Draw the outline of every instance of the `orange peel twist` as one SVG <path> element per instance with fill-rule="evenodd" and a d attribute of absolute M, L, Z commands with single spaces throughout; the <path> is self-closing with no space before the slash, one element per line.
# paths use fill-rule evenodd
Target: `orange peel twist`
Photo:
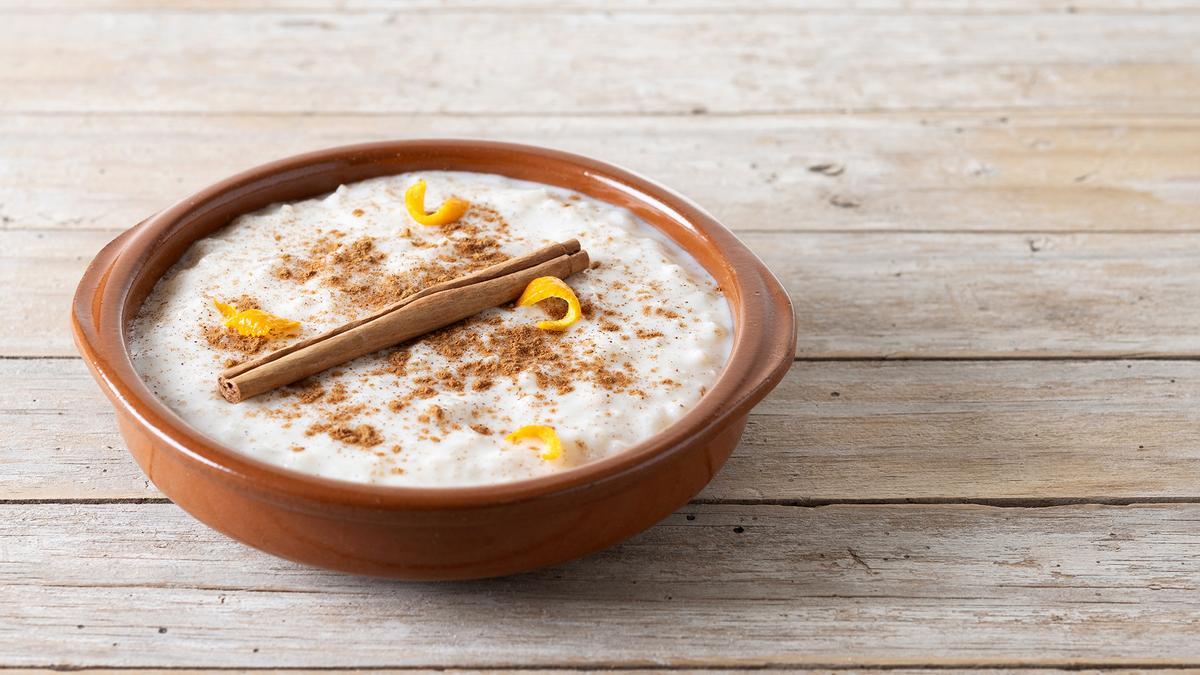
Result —
<path fill-rule="evenodd" d="M 544 448 L 538 457 L 547 461 L 557 459 L 562 456 L 562 443 L 553 427 L 542 425 L 524 425 L 506 436 L 505 440 L 511 443 L 516 443 L 523 440 L 532 439 L 539 440 L 544 444 Z"/>
<path fill-rule="evenodd" d="M 299 331 L 301 323 L 273 315 L 259 309 L 238 310 L 233 306 L 220 302 L 214 298 L 213 302 L 224 318 L 224 325 L 235 330 L 240 335 L 250 337 L 263 337 L 289 335 Z"/>
<path fill-rule="evenodd" d="M 538 329 L 553 331 L 563 331 L 576 322 L 582 317 L 582 311 L 578 298 L 570 287 L 559 278 L 551 276 L 538 277 L 530 282 L 518 300 L 517 305 L 522 307 L 529 306 L 550 298 L 557 298 L 567 301 L 568 309 L 565 315 L 560 319 L 542 321 L 537 324 Z"/>
<path fill-rule="evenodd" d="M 454 197 L 445 200 L 434 212 L 426 212 L 425 203 L 426 182 L 422 179 L 416 182 L 405 191 L 405 202 L 408 213 L 418 223 L 428 226 L 446 225 L 457 221 L 467 210 L 470 202 Z"/>

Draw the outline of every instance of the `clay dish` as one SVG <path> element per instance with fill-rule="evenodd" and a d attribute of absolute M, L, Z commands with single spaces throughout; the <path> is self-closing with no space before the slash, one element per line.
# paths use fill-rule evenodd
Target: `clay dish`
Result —
<path fill-rule="evenodd" d="M 793 312 L 786 291 L 762 263 L 733 234 L 686 198 L 633 173 L 587 158 L 537 147 L 468 140 L 419 140 L 376 143 L 328 149 L 273 162 L 223 180 L 175 204 L 125 232 L 97 255 L 79 284 L 71 311 L 75 340 L 94 377 L 113 404 L 120 430 L 137 463 L 165 496 L 214 529 L 264 551 L 299 562 L 354 573 L 412 579 L 457 579 L 503 575 L 569 560 L 612 545 L 651 526 L 687 502 L 711 480 L 732 452 L 745 426 L 748 412 L 782 379 L 793 360 L 795 344 Z M 449 170 L 494 173 L 568 188 L 629 209 L 682 246 L 716 278 L 732 307 L 735 332 L 730 360 L 714 386 L 690 412 L 669 427 L 620 454 L 550 476 L 494 485 L 450 488 L 383 487 L 321 478 L 266 464 L 212 441 L 157 400 L 135 372 L 126 347 L 126 327 L 157 280 L 192 244 L 244 214 L 277 202 L 301 200 L 334 191 L 340 184 L 417 170 Z"/>

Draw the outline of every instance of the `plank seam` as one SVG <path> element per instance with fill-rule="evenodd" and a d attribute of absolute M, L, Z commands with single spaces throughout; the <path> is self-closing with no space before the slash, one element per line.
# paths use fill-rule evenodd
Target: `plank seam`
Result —
<path fill-rule="evenodd" d="M 794 357 L 793 363 L 858 362 L 1012 362 L 1026 361 L 1031 362 L 1082 362 L 1093 361 L 1100 362 L 1123 361 L 1200 361 L 1200 354 L 1194 353 L 1172 354 L 1138 353 L 1116 353 L 1112 354 L 1078 355 L 1021 354 L 983 354 L 952 356 L 882 355 L 841 355 L 821 356 L 811 355 Z"/>
<path fill-rule="evenodd" d="M 0 505 L 110 505 L 133 504 L 172 504 L 171 499 L 164 497 L 116 497 L 108 498 L 101 497 L 97 498 L 0 498 Z"/>
<path fill-rule="evenodd" d="M 1200 361 L 1200 353 L 1182 354 L 1131 353 L 1127 354 L 1103 354 L 1091 355 L 1007 354 L 947 356 L 928 355 L 924 356 L 908 355 L 840 355 L 823 356 L 813 355 L 797 356 L 793 358 L 793 363 L 815 363 L 840 362 L 851 363 L 868 362 L 994 362 L 998 361 L 1009 362 L 1065 362 L 1160 361 Z M 0 355 L 0 361 L 36 361 L 43 360 L 66 361 L 82 360 L 81 356 L 65 354 L 40 356 L 14 354 L 16 355 Z"/>
<path fill-rule="evenodd" d="M 907 662 L 809 662 L 803 661 L 742 664 L 725 664 L 717 661 L 670 664 L 655 662 L 620 664 L 524 664 L 445 665 L 347 666 L 134 666 L 86 666 L 62 664 L 22 665 L 0 665 L 0 671 L 13 670 L 46 669 L 58 672 L 101 671 L 191 671 L 196 670 L 219 672 L 339 672 L 425 671 L 444 672 L 464 670 L 475 671 L 509 670 L 536 671 L 622 672 L 643 670 L 664 671 L 685 671 L 703 669 L 740 672 L 790 670 L 799 668 L 837 671 L 860 670 L 939 670 L 958 671 L 966 667 L 983 670 L 1037 670 L 1054 669 L 1064 671 L 1146 669 L 1174 670 L 1191 669 L 1200 666 L 1200 661 L 1155 662 L 1114 660 L 1107 661 L 985 662 L 962 660 L 951 663 Z"/>
<path fill-rule="evenodd" d="M 688 505 L 780 506 L 800 508 L 816 508 L 847 505 L 882 506 L 924 505 L 972 505 L 999 508 L 1018 508 L 1025 509 L 1054 508 L 1068 506 L 1118 506 L 1200 504 L 1200 496 L 1144 496 L 1122 497 L 1080 496 L 1075 497 L 939 497 L 887 498 L 800 498 L 775 499 L 767 498 L 700 498 L 689 501 Z"/>
<path fill-rule="evenodd" d="M 691 506 L 772 506 L 813 509 L 834 506 L 895 506 L 918 505 L 973 506 L 1028 509 L 1051 508 L 1070 506 L 1117 506 L 1200 504 L 1200 496 L 1163 496 L 1097 497 L 1082 496 L 1078 497 L 997 497 L 993 498 L 951 497 L 879 498 L 790 498 L 784 499 L 758 498 L 699 498 L 688 501 L 681 509 Z M 66 498 L 0 498 L 0 506 L 35 505 L 119 505 L 174 504 L 168 497 L 118 497 Z"/>
<path fill-rule="evenodd" d="M 560 7 L 550 3 L 534 4 L 527 8 L 498 6 L 443 6 L 411 7 L 398 10 L 394 7 L 340 7 L 320 8 L 296 7 L 222 7 L 215 9 L 180 7 L 120 7 L 104 8 L 61 6 L 57 7 L 12 7 L 0 9 L 0 15 L 29 16 L 51 16 L 67 13 L 94 15 L 268 15 L 294 16 L 299 15 L 364 16 L 400 14 L 419 15 L 433 15 L 492 14 L 498 16 L 523 16 L 535 14 L 572 15 L 689 17 L 694 16 L 726 17 L 732 14 L 756 16 L 890 17 L 977 18 L 1031 18 L 1069 16 L 1120 18 L 1135 16 L 1170 17 L 1196 15 L 1200 10 L 1192 7 L 1122 9 L 1117 7 L 1083 8 L 1067 5 L 1059 9 L 1034 9 L 967 11 L 948 9 L 902 9 L 773 7 L 744 9 L 738 8 L 729 9 L 698 6 L 686 6 L 668 9 L 635 7 L 609 8 L 598 2 L 593 6 Z"/>
<path fill-rule="evenodd" d="M 168 110 L 76 110 L 17 108 L 0 110 L 0 117 L 26 116 L 127 117 L 283 117 L 293 118 L 342 117 L 418 117 L 441 118 L 520 118 L 543 119 L 574 118 L 617 118 L 640 117 L 654 118 L 739 117 L 803 117 L 896 116 L 925 115 L 947 118 L 958 116 L 1000 116 L 1077 117 L 1095 122 L 1095 115 L 1102 115 L 1103 119 L 1150 118 L 1195 121 L 1195 112 L 1151 109 L 1123 110 L 1099 109 L 1087 106 L 1059 107 L 1012 105 L 1014 106 L 942 107 L 909 106 L 905 107 L 857 107 L 853 106 L 726 110 L 683 108 L 656 110 L 533 111 L 519 110 L 497 111 L 451 110 L 445 111 L 410 110 L 327 110 L 315 111 L 270 109 L 252 110 L 231 109 L 227 110 L 182 109 Z"/>

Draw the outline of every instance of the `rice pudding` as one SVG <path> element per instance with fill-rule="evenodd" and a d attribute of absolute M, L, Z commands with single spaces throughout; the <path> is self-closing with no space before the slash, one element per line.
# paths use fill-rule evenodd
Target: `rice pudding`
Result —
<path fill-rule="evenodd" d="M 665 428 L 695 404 L 717 378 L 731 351 L 732 325 L 729 307 L 712 278 L 683 251 L 629 211 L 564 189 L 485 173 L 423 172 L 384 177 L 343 186 L 325 197 L 274 206 L 240 217 L 213 235 L 196 242 L 154 287 L 129 329 L 129 348 L 135 368 L 153 392 L 184 420 L 222 444 L 272 464 L 326 477 L 368 483 L 433 487 L 496 483 L 549 474 L 615 454 Z M 218 371 L 370 314 L 426 287 L 568 238 L 577 238 L 592 259 L 591 267 L 564 280 L 578 298 L 582 317 L 561 331 L 538 327 L 566 312 L 566 302 L 551 300 L 527 307 L 499 306 L 417 339 L 354 360 L 297 383 L 234 405 L 224 400 L 214 386 Z M 460 199 L 470 206 L 452 222 L 422 226 L 405 208 L 405 194 L 421 178 L 427 183 L 426 205 Z M 222 312 L 258 309 L 297 325 L 279 336 L 248 336 L 226 326 Z M 556 457 L 544 451 L 545 437 L 514 431 L 550 428 L 563 449 Z"/>

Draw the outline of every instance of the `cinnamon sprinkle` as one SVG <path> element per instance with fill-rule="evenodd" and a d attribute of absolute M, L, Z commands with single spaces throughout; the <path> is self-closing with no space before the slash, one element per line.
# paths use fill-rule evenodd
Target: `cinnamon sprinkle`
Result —
<path fill-rule="evenodd" d="M 501 239 L 508 233 L 508 225 L 498 213 L 486 206 L 477 206 L 459 221 L 438 228 L 445 236 L 441 245 L 406 236 L 417 249 L 438 246 L 447 250 L 434 259 L 420 262 L 401 273 L 380 274 L 381 265 L 387 255 L 379 250 L 372 237 L 361 237 L 349 243 L 337 240 L 345 234 L 335 231 L 320 237 L 309 246 L 307 259 L 281 253 L 272 273 L 276 278 L 302 283 L 317 279 L 322 286 L 337 291 L 342 300 L 337 309 L 341 314 L 353 316 L 394 303 L 424 288 L 506 260 L 508 256 L 501 251 Z"/>
<path fill-rule="evenodd" d="M 297 397 L 302 404 L 310 404 L 320 399 L 325 396 L 326 391 L 322 385 L 315 381 L 301 382 L 301 386 L 290 389 Z"/>
<path fill-rule="evenodd" d="M 422 342 L 450 362 L 451 366 L 432 371 L 413 373 L 413 368 L 418 366 L 407 362 L 402 375 L 416 386 L 409 394 L 391 403 L 394 410 L 401 410 L 413 399 L 429 398 L 441 391 L 462 392 L 468 384 L 473 391 L 484 391 L 494 386 L 496 379 L 515 380 L 523 374 L 531 375 L 540 388 L 563 394 L 573 391 L 579 382 L 590 382 L 608 391 L 617 392 L 628 390 L 635 380 L 630 373 L 608 367 L 602 359 L 583 353 L 581 346 L 561 333 L 543 331 L 531 325 L 504 326 L 495 315 L 479 317 L 430 333 Z M 370 373 L 376 376 L 395 372 L 391 369 L 383 368 Z"/>
<path fill-rule="evenodd" d="M 347 444 L 365 447 L 373 447 L 384 442 L 383 437 L 376 428 L 368 424 L 360 424 L 356 426 L 345 424 L 331 425 L 320 423 L 309 427 L 305 433 L 310 436 L 323 432 L 327 433 L 333 439 Z"/>
<path fill-rule="evenodd" d="M 346 386 L 342 383 L 338 383 L 333 386 L 326 399 L 329 404 L 336 404 L 344 402 L 348 397 Z"/>
<path fill-rule="evenodd" d="M 644 397 L 631 366 L 616 367 L 595 354 L 595 348 L 561 333 L 540 330 L 533 324 L 509 325 L 500 317 L 504 309 L 489 311 L 424 336 L 421 343 L 445 359 L 446 364 L 435 367 L 412 359 L 410 348 L 400 347 L 375 358 L 378 364 L 361 375 L 363 384 L 373 387 L 374 378 L 393 378 L 408 389 L 386 403 L 387 412 L 396 414 L 444 392 L 486 391 L 507 380 L 515 386 L 521 377 L 532 378 L 540 391 L 528 394 L 540 407 L 552 404 L 552 394 L 566 394 L 584 382 L 605 391 Z M 301 255 L 280 254 L 271 273 L 277 278 L 301 284 L 313 283 L 332 292 L 333 312 L 353 318 L 398 301 L 430 285 L 446 281 L 507 259 L 502 247 L 509 226 L 499 214 L 483 205 L 476 205 L 455 224 L 396 233 L 415 248 L 436 249 L 438 253 L 399 272 L 383 272 L 388 256 L 371 236 L 349 240 L 343 232 L 328 230 L 318 235 Z M 319 419 L 307 428 L 306 435 L 324 434 L 351 447 L 373 448 L 386 442 L 382 434 L 362 417 L 379 411 L 344 404 L 352 398 L 345 382 L 321 385 L 343 374 L 334 371 L 286 391 L 291 400 L 274 412 L 281 416 L 299 415 L 299 405 L 310 406 Z M 663 337 L 661 332 L 641 329 L 627 333 L 628 317 L 605 306 L 602 297 L 579 297 L 585 317 L 598 322 L 601 331 L 620 334 L 621 339 Z M 427 427 L 418 438 L 435 442 L 455 427 L 442 407 L 431 404 L 416 419 Z M 566 302 L 550 298 L 538 306 L 548 315 L 556 319 L 566 313 Z M 671 310 L 646 305 L 644 312 L 672 318 L 680 316 Z M 475 423 L 468 427 L 485 437 L 494 434 L 489 426 Z M 246 345 L 257 352 L 263 345 Z"/>

